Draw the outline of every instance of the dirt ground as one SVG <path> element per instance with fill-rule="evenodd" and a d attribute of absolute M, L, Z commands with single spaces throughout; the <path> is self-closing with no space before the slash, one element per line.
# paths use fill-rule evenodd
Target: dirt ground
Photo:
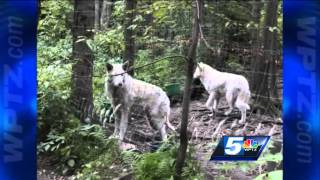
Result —
<path fill-rule="evenodd" d="M 255 171 L 247 172 L 243 172 L 239 169 L 233 170 L 227 174 L 221 174 L 217 167 L 229 162 L 209 161 L 214 149 L 212 144 L 217 144 L 221 137 L 225 135 L 233 136 L 258 135 L 270 135 L 272 140 L 276 146 L 273 153 L 280 152 L 282 148 L 282 120 L 278 117 L 272 117 L 269 115 L 256 114 L 249 111 L 247 114 L 247 120 L 245 124 L 239 124 L 238 122 L 240 118 L 240 111 L 234 110 L 230 116 L 224 116 L 223 112 L 228 109 L 225 101 L 220 105 L 219 112 L 214 115 L 204 107 L 205 102 L 205 98 L 197 101 L 192 101 L 190 108 L 190 116 L 188 129 L 192 133 L 190 144 L 194 145 L 197 153 L 196 158 L 199 160 L 206 175 L 207 179 L 214 179 L 217 175 L 221 175 L 227 179 L 251 179 L 259 174 Z M 178 106 L 173 108 L 173 119 L 176 123 L 178 121 L 181 113 L 181 107 Z"/>
<path fill-rule="evenodd" d="M 197 158 L 201 164 L 202 168 L 206 175 L 207 179 L 214 179 L 214 177 L 221 174 L 216 167 L 229 162 L 215 162 L 209 161 L 214 149 L 212 144 L 217 144 L 221 137 L 225 135 L 233 136 L 246 135 L 270 135 L 274 145 L 273 153 L 281 152 L 282 146 L 282 118 L 274 116 L 273 117 L 266 113 L 262 114 L 258 111 L 254 113 L 251 111 L 247 112 L 247 120 L 245 124 L 239 124 L 240 112 L 236 109 L 228 116 L 226 116 L 222 113 L 228 108 L 226 103 L 223 99 L 219 107 L 219 111 L 214 114 L 205 108 L 206 97 L 202 97 L 201 99 L 191 101 L 190 108 L 188 131 L 189 131 L 190 144 L 196 148 L 196 153 L 195 158 Z M 152 151 L 155 143 L 159 138 L 159 133 L 154 133 L 154 131 L 143 117 L 143 115 L 138 115 L 136 114 L 132 117 L 126 137 L 128 137 L 127 142 L 131 143 L 136 145 L 138 150 L 142 152 Z M 239 170 L 233 170 L 235 171 L 228 174 L 223 174 L 224 177 L 234 179 L 250 179 L 258 175 L 258 171 L 243 172 Z M 179 127 L 182 109 L 180 103 L 177 103 L 172 106 L 170 121 L 175 127 Z"/>

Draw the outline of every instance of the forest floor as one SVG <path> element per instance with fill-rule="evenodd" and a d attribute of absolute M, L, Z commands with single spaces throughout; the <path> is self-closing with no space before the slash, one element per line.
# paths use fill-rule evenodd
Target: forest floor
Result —
<path fill-rule="evenodd" d="M 263 169 L 269 171 L 274 170 L 271 168 L 267 169 L 264 167 L 260 167 L 256 169 L 250 169 L 245 172 L 240 169 L 242 168 L 235 168 L 225 171 L 226 168 L 220 168 L 230 165 L 237 167 L 241 163 L 233 162 L 213 161 L 209 161 L 214 149 L 223 135 L 232 136 L 269 135 L 274 145 L 273 153 L 281 152 L 282 146 L 282 120 L 278 117 L 272 117 L 266 114 L 257 114 L 250 111 L 247 114 L 247 119 L 245 124 L 239 124 L 238 122 L 240 118 L 240 112 L 235 109 L 230 115 L 226 116 L 223 113 L 228 107 L 225 101 L 222 101 L 218 112 L 214 115 L 204 107 L 207 98 L 203 98 L 192 102 L 190 106 L 189 123 L 188 128 L 191 132 L 191 139 L 190 144 L 196 148 L 196 157 L 199 161 L 206 176 L 206 179 L 214 179 L 214 177 L 225 177 L 222 179 L 235 179 L 239 180 L 244 179 L 251 179 L 263 172 Z M 175 106 L 172 111 L 173 112 L 172 119 L 176 123 L 180 120 L 182 110 L 181 106 Z"/>
<path fill-rule="evenodd" d="M 58 172 L 55 168 L 55 166 L 53 162 L 56 162 L 49 157 L 47 156 L 38 156 L 37 161 L 37 180 L 65 180 L 70 178 L 67 176 L 63 176 L 60 174 Z"/>
<path fill-rule="evenodd" d="M 197 100 L 192 100 L 190 106 L 188 130 L 190 141 L 190 145 L 194 147 L 196 151 L 195 157 L 199 161 L 207 179 L 214 179 L 214 177 L 225 177 L 225 179 L 251 179 L 266 171 L 271 171 L 275 169 L 281 169 L 281 165 L 277 164 L 276 167 L 264 167 L 260 166 L 254 169 L 249 169 L 245 172 L 237 168 L 226 171 L 220 168 L 222 166 L 227 167 L 228 165 L 237 166 L 237 162 L 229 162 L 209 161 L 215 147 L 222 136 L 227 135 L 232 136 L 269 135 L 271 138 L 273 149 L 271 150 L 273 154 L 280 152 L 282 149 L 282 118 L 275 116 L 273 117 L 266 113 L 264 114 L 258 112 L 252 113 L 251 111 L 247 112 L 247 119 L 245 124 L 239 124 L 240 112 L 235 109 L 230 115 L 226 116 L 223 113 L 228 107 L 226 103 L 222 98 L 218 110 L 214 115 L 205 107 L 206 97 L 203 97 Z M 145 119 L 140 117 L 143 116 L 135 114 L 129 124 L 127 135 L 127 141 L 132 144 L 135 144 L 138 150 L 142 152 L 153 151 L 154 143 L 159 137 L 159 133 L 155 133 Z M 180 103 L 177 103 L 172 106 L 170 121 L 175 127 L 180 127 L 182 108 Z"/>
<path fill-rule="evenodd" d="M 239 168 L 233 168 L 229 170 L 222 169 L 218 167 L 231 165 L 238 166 L 237 162 L 231 162 L 209 161 L 215 147 L 220 139 L 224 135 L 270 135 L 273 142 L 273 153 L 281 152 L 282 146 L 282 120 L 278 117 L 272 117 L 266 114 L 252 113 L 250 110 L 247 114 L 247 120 L 245 124 L 239 124 L 240 114 L 239 110 L 235 110 L 228 116 L 223 115 L 223 113 L 227 108 L 226 102 L 222 100 L 221 104 L 219 105 L 218 112 L 213 115 L 210 111 L 206 109 L 205 104 L 206 98 L 204 97 L 197 100 L 191 100 L 188 129 L 190 141 L 190 145 L 194 147 L 196 151 L 195 157 L 199 162 L 205 175 L 206 179 L 217 179 L 213 177 L 225 177 L 222 179 L 235 179 L 239 180 L 246 179 L 251 179 L 264 172 L 276 169 L 281 169 L 281 165 L 277 165 L 268 170 L 268 167 L 258 167 L 244 171 Z M 158 147 L 154 145 L 159 141 L 159 133 L 155 133 L 142 114 L 138 114 L 134 113 L 134 114 L 129 122 L 126 138 L 126 142 L 135 146 L 138 152 L 150 152 Z M 68 179 L 68 177 L 61 176 L 56 174 L 49 163 L 50 161 L 44 157 L 40 157 L 38 160 L 38 180 L 61 179 Z M 182 109 L 180 103 L 177 103 L 172 106 L 170 121 L 175 127 L 179 127 Z M 169 134 L 175 133 L 169 131 Z"/>

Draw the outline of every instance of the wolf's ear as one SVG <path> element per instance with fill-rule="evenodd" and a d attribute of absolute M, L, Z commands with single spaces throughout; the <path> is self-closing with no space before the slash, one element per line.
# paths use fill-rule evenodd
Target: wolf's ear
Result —
<path fill-rule="evenodd" d="M 110 72 L 113 68 L 112 64 L 108 63 L 107 62 L 106 67 L 108 72 Z"/>
<path fill-rule="evenodd" d="M 129 62 L 130 61 L 126 61 L 125 64 L 124 62 L 122 66 L 123 70 L 128 71 L 129 69 L 129 65 L 130 67 Z"/>

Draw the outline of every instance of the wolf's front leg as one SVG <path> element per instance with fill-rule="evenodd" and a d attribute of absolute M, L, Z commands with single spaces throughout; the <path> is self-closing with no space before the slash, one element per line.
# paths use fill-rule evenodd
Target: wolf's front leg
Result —
<path fill-rule="evenodd" d="M 114 133 L 113 134 L 111 137 L 115 138 L 119 138 L 120 127 L 121 117 L 122 112 L 122 108 L 116 108 L 120 105 L 116 106 L 113 106 L 115 121 Z"/>
<path fill-rule="evenodd" d="M 219 103 L 220 98 L 219 98 L 217 94 L 215 94 L 215 96 L 213 100 L 213 106 L 212 107 L 213 111 L 217 111 L 217 107 Z"/>
<path fill-rule="evenodd" d="M 214 112 L 216 111 L 217 102 L 215 97 L 216 95 L 216 93 L 215 92 L 211 92 L 208 99 L 206 103 L 206 107 L 210 110 Z"/>
<path fill-rule="evenodd" d="M 115 121 L 115 125 L 114 132 L 112 136 L 116 138 L 120 137 L 119 136 L 120 128 L 120 123 L 121 119 L 116 118 Z"/>
<path fill-rule="evenodd" d="M 129 110 L 125 108 L 124 108 L 121 114 L 120 128 L 120 132 L 119 137 L 120 141 L 123 141 L 127 128 L 128 124 Z"/>

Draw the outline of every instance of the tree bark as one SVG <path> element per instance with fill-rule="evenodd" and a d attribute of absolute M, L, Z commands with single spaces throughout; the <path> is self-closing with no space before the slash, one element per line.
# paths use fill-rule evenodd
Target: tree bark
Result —
<path fill-rule="evenodd" d="M 183 99 L 182 106 L 182 116 L 180 134 L 180 144 L 178 154 L 176 161 L 176 174 L 174 178 L 175 179 L 181 179 L 182 168 L 183 168 L 186 156 L 186 153 L 188 145 L 187 128 L 188 124 L 189 110 L 191 87 L 193 76 L 194 66 L 195 68 L 196 51 L 198 43 L 199 37 L 199 22 L 201 18 L 201 14 L 202 10 L 203 0 L 194 0 L 193 9 L 193 26 L 191 44 L 189 48 L 186 61 L 187 61 L 186 66 L 187 70 L 186 71 L 186 78 L 185 82 Z"/>
<path fill-rule="evenodd" d="M 109 27 L 112 13 L 113 1 L 111 0 L 103 0 L 101 12 L 101 16 L 100 21 L 101 29 L 105 30 L 105 29 Z"/>
<path fill-rule="evenodd" d="M 260 26 L 261 10 L 263 6 L 263 2 L 256 0 L 257 1 L 252 1 L 252 14 L 253 22 L 259 26 L 256 28 L 252 28 L 251 33 L 251 45 L 253 49 L 251 64 L 250 66 L 254 73 L 251 73 L 249 77 L 251 89 L 252 89 L 252 92 L 256 92 L 260 84 L 258 82 L 257 84 L 256 76 L 257 72 L 256 74 L 257 67 L 259 63 L 259 52 L 255 50 L 258 49 L 261 47 L 260 39 L 261 40 L 259 29 Z"/>
<path fill-rule="evenodd" d="M 153 23 L 153 18 L 154 20 L 153 15 L 152 13 L 148 13 L 150 14 L 146 14 L 145 17 L 145 25 L 148 26 L 152 25 Z M 146 0 L 146 3 L 149 8 L 150 10 L 151 8 L 149 7 L 152 7 L 153 1 L 152 0 L 148 0 L 147 2 Z"/>
<path fill-rule="evenodd" d="M 271 36 L 272 42 L 271 40 L 271 45 L 270 49 L 272 50 L 271 57 L 270 73 L 271 75 L 270 83 L 271 93 L 272 97 L 276 98 L 278 97 L 277 78 L 277 64 L 276 62 L 279 55 L 276 53 L 278 48 L 278 33 L 275 29 L 272 33 L 271 31 Z M 278 15 L 278 1 L 275 1 L 272 5 L 273 12 L 272 13 L 272 23 L 271 21 L 272 27 L 276 27 L 278 23 L 277 21 Z"/>
<path fill-rule="evenodd" d="M 93 100 L 92 83 L 93 61 L 94 57 L 92 51 L 87 44 L 85 40 L 80 40 L 84 38 L 89 39 L 93 37 L 94 21 L 95 14 L 94 7 L 94 1 L 74 0 L 74 18 L 72 31 L 73 35 L 73 48 L 72 55 L 75 62 L 72 68 L 72 85 L 71 100 L 77 104 L 77 110 L 80 111 L 80 121 L 84 122 L 90 112 L 93 108 Z M 80 108 L 80 104 L 85 104 L 85 108 Z M 85 115 L 81 116 L 83 113 L 85 110 Z"/>
<path fill-rule="evenodd" d="M 263 47 L 262 49 L 263 51 L 261 55 L 259 55 L 259 61 L 256 65 L 255 69 L 255 73 L 252 84 L 253 83 L 256 87 L 257 86 L 253 91 L 257 96 L 256 102 L 260 104 L 268 104 L 270 99 L 269 75 L 268 75 L 272 58 L 273 49 L 272 44 L 273 46 L 272 40 L 273 42 L 273 32 L 271 32 L 269 28 L 272 27 L 276 26 L 274 18 L 276 16 L 277 10 L 277 6 L 278 0 L 269 0 L 266 6 L 266 16 L 264 20 L 264 25 L 262 34 L 263 42 L 262 40 Z"/>
<path fill-rule="evenodd" d="M 124 28 L 124 34 L 125 46 L 123 60 L 124 62 L 128 61 L 130 67 L 134 65 L 135 44 L 134 34 L 134 30 L 131 28 L 130 27 L 133 23 L 134 18 L 135 16 L 136 0 L 125 0 L 125 10 L 126 14 Z M 133 76 L 134 76 L 134 71 L 132 70 L 132 71 L 128 73 Z"/>
<path fill-rule="evenodd" d="M 100 30 L 100 9 L 101 11 L 100 6 L 100 0 L 95 0 L 95 30 Z"/>

